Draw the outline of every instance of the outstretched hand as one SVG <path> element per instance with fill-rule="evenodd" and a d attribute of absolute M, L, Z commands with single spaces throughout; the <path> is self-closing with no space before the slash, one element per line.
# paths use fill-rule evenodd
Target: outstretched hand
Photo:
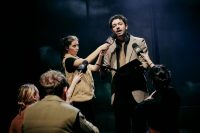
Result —
<path fill-rule="evenodd" d="M 110 45 L 111 44 L 105 43 L 100 46 L 100 50 L 101 50 L 99 54 L 101 56 L 105 55 L 105 54 L 108 49 Z"/>
<path fill-rule="evenodd" d="M 99 56 L 104 56 L 106 52 L 106 50 L 102 50 L 99 54 Z"/>
<path fill-rule="evenodd" d="M 102 49 L 104 51 L 108 50 L 108 49 L 110 45 L 111 44 L 105 43 L 100 46 L 102 52 Z"/>
<path fill-rule="evenodd" d="M 140 53 L 141 57 L 147 61 L 149 58 L 147 51 L 146 53 Z"/>
<path fill-rule="evenodd" d="M 71 99 L 72 94 L 77 83 L 80 82 L 80 81 L 82 77 L 83 73 L 77 73 L 74 77 L 70 86 L 67 92 L 66 93 L 67 97 L 66 95 L 66 102 L 70 104 L 72 102 Z"/>
<path fill-rule="evenodd" d="M 74 77 L 72 81 L 72 83 L 76 84 L 81 80 L 83 73 L 77 73 Z"/>
<path fill-rule="evenodd" d="M 140 53 L 141 57 L 145 60 L 146 60 L 146 61 L 151 68 L 152 66 L 153 68 L 154 64 L 151 60 L 148 54 L 148 52 L 144 53 Z"/>
<path fill-rule="evenodd" d="M 106 43 L 108 43 L 110 45 L 114 43 L 115 39 L 111 36 L 110 36 L 106 39 Z"/>

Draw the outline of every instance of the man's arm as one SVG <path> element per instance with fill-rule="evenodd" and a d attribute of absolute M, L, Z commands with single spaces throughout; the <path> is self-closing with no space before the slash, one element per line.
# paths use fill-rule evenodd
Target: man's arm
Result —
<path fill-rule="evenodd" d="M 80 111 L 78 115 L 79 115 L 80 126 L 80 130 L 84 133 L 99 133 L 99 129 L 90 122 L 87 120 L 86 119 L 82 113 Z"/>

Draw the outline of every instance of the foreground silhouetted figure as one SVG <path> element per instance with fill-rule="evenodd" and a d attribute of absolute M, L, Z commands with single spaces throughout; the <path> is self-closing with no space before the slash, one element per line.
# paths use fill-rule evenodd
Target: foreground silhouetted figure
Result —
<path fill-rule="evenodd" d="M 74 107 L 66 102 L 68 90 L 69 86 L 64 75 L 61 72 L 53 70 L 50 70 L 42 74 L 40 78 L 40 82 L 41 86 L 45 89 L 46 95 L 42 100 L 37 102 L 38 103 L 33 104 L 26 109 L 24 115 L 23 132 L 26 133 L 99 133 L 99 132 L 98 128 L 88 121 L 85 118 L 80 111 L 80 110 Z"/>
<path fill-rule="evenodd" d="M 155 65 L 150 69 L 149 74 L 149 76 L 152 82 L 155 91 L 148 97 L 136 107 L 136 116 L 138 124 L 137 128 L 134 133 L 142 133 L 143 129 L 146 128 L 143 124 L 145 120 L 147 123 L 147 127 L 149 127 L 149 133 L 179 133 L 178 128 L 177 121 L 178 123 L 179 102 L 179 97 L 177 93 L 174 88 L 170 85 L 171 78 L 170 71 L 163 65 Z"/>

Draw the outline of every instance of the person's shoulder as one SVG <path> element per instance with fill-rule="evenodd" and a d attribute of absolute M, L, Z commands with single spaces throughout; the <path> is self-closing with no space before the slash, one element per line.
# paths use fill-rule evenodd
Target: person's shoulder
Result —
<path fill-rule="evenodd" d="M 24 117 L 26 114 L 28 113 L 26 112 L 31 112 L 33 110 L 37 107 L 38 103 L 42 102 L 40 101 L 38 101 L 29 105 L 24 109 L 22 113 Z"/>
<path fill-rule="evenodd" d="M 70 59 L 70 60 L 74 60 L 78 58 L 79 57 L 76 57 L 70 54 L 65 54 L 64 59 L 63 57 L 63 61 Z"/>
<path fill-rule="evenodd" d="M 19 120 L 23 119 L 23 114 L 19 113 L 15 116 L 14 117 L 11 122 L 13 124 L 14 123 L 18 123 Z"/>
<path fill-rule="evenodd" d="M 176 94 L 178 94 L 178 92 L 176 88 L 172 86 L 170 86 L 168 87 L 170 91 Z"/>
<path fill-rule="evenodd" d="M 10 126 L 16 126 L 22 123 L 22 122 L 24 118 L 24 111 L 26 110 L 24 110 L 20 112 L 12 119 Z"/>
<path fill-rule="evenodd" d="M 67 53 L 67 54 L 64 55 L 64 58 L 75 57 L 72 55 Z"/>
<path fill-rule="evenodd" d="M 130 37 L 136 40 L 144 40 L 144 38 L 136 36 L 130 35 Z"/>
<path fill-rule="evenodd" d="M 141 47 L 141 48 L 145 48 L 146 47 L 146 43 L 144 38 L 140 37 L 135 37 L 137 36 L 130 35 L 130 38 L 131 42 L 135 43 Z"/>
<path fill-rule="evenodd" d="M 72 105 L 66 102 L 63 102 L 62 105 L 65 109 L 73 111 L 78 113 L 80 110 Z"/>

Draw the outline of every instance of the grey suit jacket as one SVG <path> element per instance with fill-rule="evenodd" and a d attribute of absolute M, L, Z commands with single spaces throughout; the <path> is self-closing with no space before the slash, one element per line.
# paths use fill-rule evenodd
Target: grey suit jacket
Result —
<path fill-rule="evenodd" d="M 144 68 L 147 68 L 148 66 L 147 62 L 141 57 L 137 55 L 135 51 L 132 46 L 135 42 L 142 50 L 143 48 L 143 52 L 148 52 L 147 50 L 147 46 L 145 40 L 143 38 L 135 37 L 132 35 L 130 35 L 130 40 L 127 46 L 126 57 L 126 64 L 130 62 L 135 59 L 138 59 L 141 63 Z M 104 65 L 107 66 L 108 66 L 114 69 L 117 69 L 117 65 L 116 50 L 116 42 L 115 42 L 111 44 L 111 45 L 107 51 L 104 57 Z M 145 92 L 140 90 L 136 90 L 132 92 L 132 94 L 134 98 L 138 103 L 142 101 L 148 96 L 147 92 Z M 112 105 L 114 99 L 114 95 L 112 95 L 111 102 Z M 111 71 L 112 77 L 115 75 L 115 71 Z"/>

